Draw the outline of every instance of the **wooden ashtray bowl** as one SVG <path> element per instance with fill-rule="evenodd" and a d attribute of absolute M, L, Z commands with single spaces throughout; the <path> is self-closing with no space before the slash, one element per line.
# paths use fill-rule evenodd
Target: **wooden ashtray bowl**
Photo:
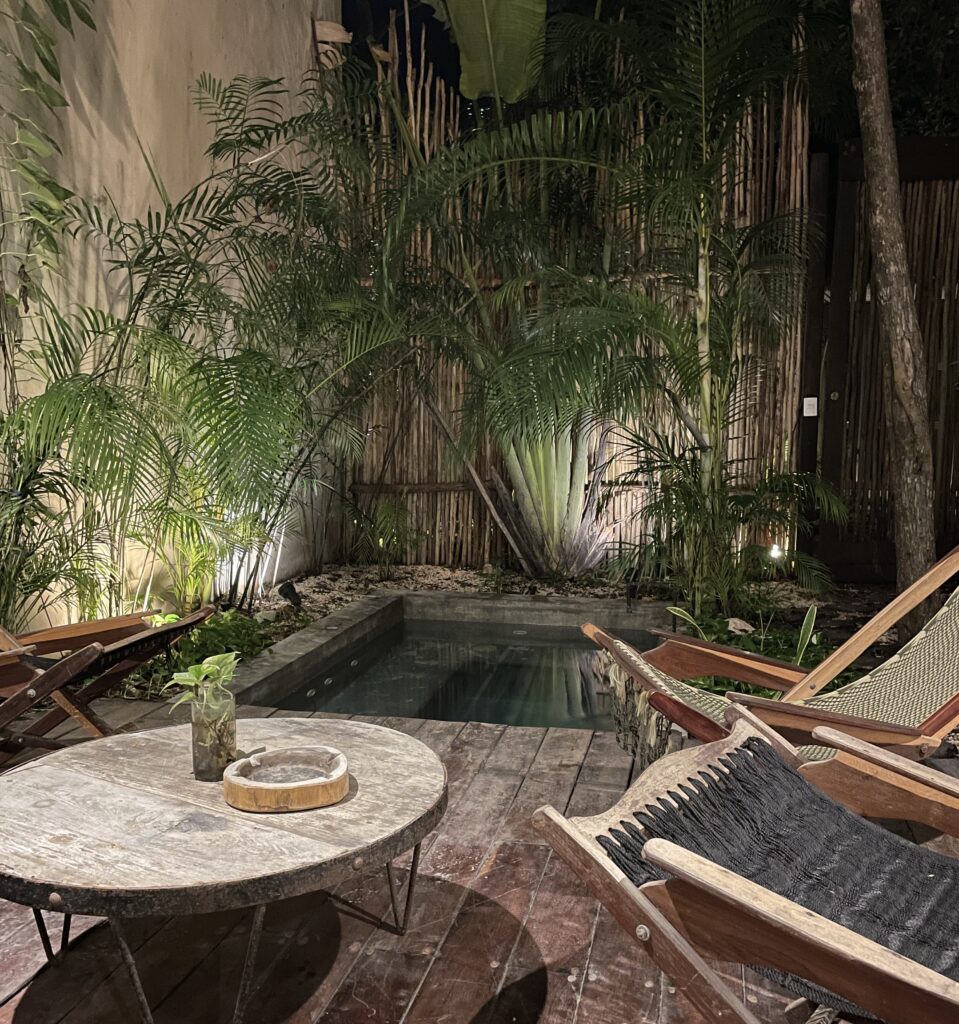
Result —
<path fill-rule="evenodd" d="M 343 799 L 349 790 L 347 759 L 343 753 L 333 748 L 323 746 L 284 748 L 254 754 L 235 762 L 226 768 L 222 777 L 226 802 L 240 810 L 263 813 L 300 811 L 332 805 Z"/>

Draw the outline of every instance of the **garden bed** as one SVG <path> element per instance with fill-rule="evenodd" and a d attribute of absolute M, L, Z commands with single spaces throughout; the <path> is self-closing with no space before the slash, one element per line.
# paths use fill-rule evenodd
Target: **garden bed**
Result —
<path fill-rule="evenodd" d="M 578 580 L 554 581 L 531 580 L 522 574 L 499 569 L 454 569 L 429 565 L 396 566 L 389 579 L 382 579 L 376 566 L 336 566 L 330 566 L 319 574 L 296 578 L 292 581 L 303 604 L 298 616 L 288 601 L 274 589 L 259 602 L 257 615 L 273 620 L 267 624 L 277 639 L 362 597 L 381 591 L 399 592 L 428 590 L 461 593 L 522 594 L 541 596 L 561 596 L 626 601 L 626 585 L 620 581 L 614 582 L 599 575 Z M 749 624 L 759 630 L 771 620 L 771 630 L 797 632 L 810 605 L 818 605 L 816 629 L 824 646 L 835 647 L 844 642 L 895 595 L 894 587 L 870 585 L 841 585 L 818 597 L 788 582 L 769 583 L 769 603 L 778 606 L 773 612 L 748 617 Z M 664 586 L 641 584 L 637 600 L 679 602 Z M 894 632 L 882 637 L 876 647 L 875 662 L 886 659 L 898 644 Z M 863 663 L 873 663 L 868 654 Z"/>

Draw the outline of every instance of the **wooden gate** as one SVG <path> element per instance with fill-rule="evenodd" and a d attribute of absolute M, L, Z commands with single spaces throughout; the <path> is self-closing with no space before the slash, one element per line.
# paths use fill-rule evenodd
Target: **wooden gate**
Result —
<path fill-rule="evenodd" d="M 799 442 L 802 468 L 814 469 L 817 454 L 822 475 L 846 498 L 851 521 L 844 529 L 822 526 L 814 544 L 815 553 L 829 565 L 838 581 L 895 579 L 887 430 L 883 412 L 883 379 L 877 310 L 872 284 L 862 154 L 858 142 L 843 145 L 831 188 L 827 156 L 814 155 L 811 171 L 812 213 L 824 216 L 830 230 L 821 260 L 811 267 L 805 343 L 803 396 L 818 399 L 818 418 L 808 403 Z M 936 482 L 936 528 L 941 551 L 959 543 L 959 225 L 959 139 L 903 139 L 899 145 L 906 240 L 923 337 L 927 349 Z M 834 208 L 829 217 L 829 193 L 834 192 Z"/>

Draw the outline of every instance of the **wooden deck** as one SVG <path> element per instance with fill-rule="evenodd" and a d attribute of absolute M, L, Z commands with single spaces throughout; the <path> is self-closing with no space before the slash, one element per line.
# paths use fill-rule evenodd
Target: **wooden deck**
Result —
<path fill-rule="evenodd" d="M 401 719 L 369 719 L 417 736 L 443 758 L 449 774 L 450 806 L 441 826 L 425 841 L 411 928 L 403 938 L 378 929 L 339 901 L 348 900 L 377 918 L 386 912 L 389 900 L 383 871 L 358 879 L 332 893 L 294 899 L 268 909 L 249 1024 L 347 1024 L 353 1022 L 408 1024 L 699 1024 L 700 1018 L 532 831 L 528 819 L 546 801 L 569 813 L 596 813 L 612 804 L 629 783 L 635 767 L 609 733 Z M 0 901 L 0 1024 L 126 1024 L 138 1020 L 130 988 L 108 930 L 89 920 L 62 966 L 39 970 L 44 960 L 29 910 Z M 211 1024 L 229 1020 L 247 934 L 248 914 L 232 913 L 182 919 L 138 921 L 130 930 L 141 975 L 158 1024 Z M 731 967 L 724 972 L 762 1020 L 780 1020 L 787 998 L 758 977 Z M 156 728 L 172 721 L 164 706 L 101 700 L 97 710 L 118 728 Z M 247 717 L 291 714 L 247 706 L 239 711 Z"/>

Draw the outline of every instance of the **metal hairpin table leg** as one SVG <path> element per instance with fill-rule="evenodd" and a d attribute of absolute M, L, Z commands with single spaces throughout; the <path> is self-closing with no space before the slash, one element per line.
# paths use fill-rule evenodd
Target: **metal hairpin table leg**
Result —
<path fill-rule="evenodd" d="M 248 943 L 247 951 L 239 985 L 233 1024 L 242 1024 L 252 990 L 255 963 L 265 915 L 265 904 L 255 907 Z M 110 917 L 109 922 L 133 987 L 140 1011 L 142 1024 L 155 1024 L 132 952 L 124 934 L 119 920 Z"/>
<path fill-rule="evenodd" d="M 260 905 L 255 908 L 249 936 L 246 956 L 240 981 L 233 1020 L 233 1024 L 242 1024 L 252 990 L 255 963 L 265 915 L 265 905 Z"/>
<path fill-rule="evenodd" d="M 46 924 L 41 912 L 36 908 L 32 908 L 41 943 L 48 960 L 51 964 L 57 964 L 61 962 L 69 944 L 69 938 L 72 914 L 64 914 L 59 950 L 55 953 L 53 950 Z"/>
<path fill-rule="evenodd" d="M 142 984 L 133 955 L 122 929 L 120 921 L 114 918 L 109 918 L 108 920 L 132 984 L 140 1011 L 142 1024 L 154 1024 L 152 1014 Z"/>
<path fill-rule="evenodd" d="M 414 846 L 410 868 L 405 903 L 401 919 L 399 909 L 399 894 L 394 876 L 392 863 L 388 863 L 386 867 L 393 915 L 398 933 L 402 935 L 406 933 L 414 894 L 420 856 L 420 844 Z"/>

